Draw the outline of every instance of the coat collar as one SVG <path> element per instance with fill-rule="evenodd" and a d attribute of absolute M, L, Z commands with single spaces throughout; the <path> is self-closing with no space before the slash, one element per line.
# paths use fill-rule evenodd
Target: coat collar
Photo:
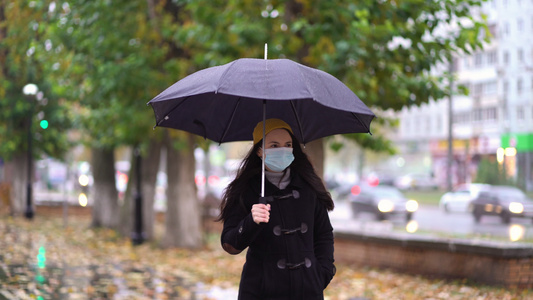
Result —
<path fill-rule="evenodd" d="M 305 183 L 302 177 L 293 170 L 291 170 L 290 183 L 285 189 L 294 189 L 299 190 L 304 187 Z M 257 174 L 259 175 L 254 176 L 250 182 L 250 188 L 255 192 L 260 195 L 261 191 L 261 173 Z M 265 195 L 270 195 L 280 190 L 280 189 L 273 184 L 265 178 Z"/>

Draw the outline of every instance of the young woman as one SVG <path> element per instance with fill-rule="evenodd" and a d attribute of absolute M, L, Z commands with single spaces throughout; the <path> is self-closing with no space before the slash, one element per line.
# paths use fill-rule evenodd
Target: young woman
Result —
<path fill-rule="evenodd" d="M 334 205 L 329 193 L 293 134 L 289 125 L 280 119 L 268 119 L 266 122 L 265 149 L 262 149 L 263 121 L 254 128 L 253 137 L 254 145 L 242 162 L 235 179 L 228 186 L 223 196 L 219 219 L 224 223 L 221 239 L 223 249 L 231 254 L 238 254 L 248 247 L 245 264 L 242 272 L 239 290 L 239 299 L 323 299 L 323 292 L 335 274 L 334 257 L 334 241 L 332 228 L 327 211 L 333 209 Z M 262 152 L 265 151 L 265 197 L 261 197 Z"/>

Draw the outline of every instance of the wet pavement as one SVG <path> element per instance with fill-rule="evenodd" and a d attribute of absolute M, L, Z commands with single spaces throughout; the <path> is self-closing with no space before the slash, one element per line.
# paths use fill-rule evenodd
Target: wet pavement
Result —
<path fill-rule="evenodd" d="M 149 267 L 141 265 L 133 260 L 117 260 L 114 256 L 102 257 L 85 250 L 82 244 L 63 252 L 61 248 L 69 247 L 63 238 L 51 239 L 35 233 L 30 233 L 14 224 L 0 220 L 0 299 L 236 299 L 236 290 L 209 286 L 202 283 L 194 282 L 187 279 L 186 275 L 180 276 L 178 271 L 173 274 L 168 274 Z"/>

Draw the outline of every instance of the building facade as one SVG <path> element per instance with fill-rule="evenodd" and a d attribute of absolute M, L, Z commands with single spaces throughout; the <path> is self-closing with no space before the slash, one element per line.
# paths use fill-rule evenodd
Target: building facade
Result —
<path fill-rule="evenodd" d="M 484 5 L 482 12 L 487 15 L 489 28 L 492 35 L 491 42 L 481 51 L 465 56 L 455 58 L 454 65 L 456 85 L 465 85 L 469 91 L 469 96 L 453 96 L 452 101 L 452 140 L 453 150 L 452 181 L 454 185 L 474 180 L 478 165 L 482 157 L 495 158 L 504 166 L 504 170 L 521 186 L 530 191 L 533 190 L 532 170 L 533 166 L 533 0 L 491 0 Z M 442 187 L 446 187 L 449 137 L 448 131 L 449 99 L 443 99 L 420 106 L 402 110 L 398 115 L 401 125 L 395 139 L 403 155 L 408 163 L 417 163 L 417 157 L 431 157 L 431 165 L 428 171 L 432 173 Z"/>

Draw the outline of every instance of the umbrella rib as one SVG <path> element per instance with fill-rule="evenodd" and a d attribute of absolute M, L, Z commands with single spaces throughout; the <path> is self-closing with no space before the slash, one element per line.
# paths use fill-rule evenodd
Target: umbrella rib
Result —
<path fill-rule="evenodd" d="M 360 122 L 370 135 L 372 135 L 372 134 L 369 127 L 361 120 L 357 114 L 352 112 L 352 115 Z"/>
<path fill-rule="evenodd" d="M 240 97 L 239 97 L 234 108 L 231 116 L 229 122 L 224 130 L 224 131 L 221 138 L 219 142 L 219 146 L 222 143 L 225 137 L 228 132 L 228 130 L 230 127 L 232 123 L 238 107 L 242 98 Z"/>
<path fill-rule="evenodd" d="M 290 100 L 291 107 L 294 114 L 299 128 L 300 134 L 302 138 L 302 144 L 306 144 L 305 138 L 303 133 L 301 123 L 294 104 L 294 100 Z"/>
<path fill-rule="evenodd" d="M 186 101 L 191 96 L 187 96 L 170 110 L 169 112 L 165 114 L 165 117 L 157 122 L 156 126 L 154 126 L 154 128 L 161 125 L 161 123 L 169 119 L 169 115 Z"/>

